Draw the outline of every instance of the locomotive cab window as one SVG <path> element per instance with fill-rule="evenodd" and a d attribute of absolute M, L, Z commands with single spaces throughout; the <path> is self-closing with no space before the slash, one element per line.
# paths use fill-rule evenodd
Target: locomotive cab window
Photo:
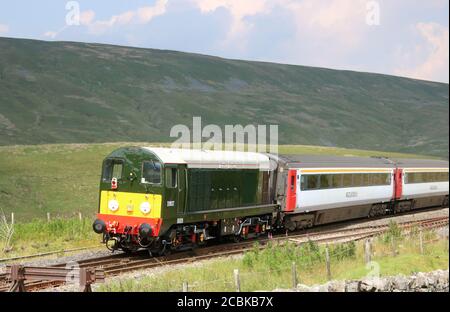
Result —
<path fill-rule="evenodd" d="M 105 182 L 110 182 L 113 178 L 120 179 L 122 178 L 123 166 L 123 160 L 117 159 L 106 159 L 103 166 L 102 181 Z"/>
<path fill-rule="evenodd" d="M 144 161 L 142 167 L 142 176 L 141 183 L 160 184 L 161 182 L 161 165 L 159 162 L 155 161 Z"/>
<path fill-rule="evenodd" d="M 176 188 L 177 186 L 177 168 L 167 168 L 165 172 L 166 187 L 171 188 Z"/>

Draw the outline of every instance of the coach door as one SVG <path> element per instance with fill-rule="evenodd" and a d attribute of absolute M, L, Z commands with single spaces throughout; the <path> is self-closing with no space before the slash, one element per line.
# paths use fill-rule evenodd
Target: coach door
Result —
<path fill-rule="evenodd" d="M 394 199 L 401 199 L 403 191 L 403 170 L 398 168 L 395 170 L 394 171 Z"/>
<path fill-rule="evenodd" d="M 177 213 L 180 214 L 184 214 L 185 212 L 186 197 L 187 191 L 187 169 L 185 165 L 182 165 L 178 166 L 178 175 L 177 194 L 178 192 L 177 198 L 178 202 L 177 209 Z"/>
<path fill-rule="evenodd" d="M 175 211 L 178 211 L 179 202 L 178 199 L 178 183 L 179 185 L 178 169 L 176 165 L 165 165 L 165 196 L 166 206 L 171 215 L 175 215 Z"/>

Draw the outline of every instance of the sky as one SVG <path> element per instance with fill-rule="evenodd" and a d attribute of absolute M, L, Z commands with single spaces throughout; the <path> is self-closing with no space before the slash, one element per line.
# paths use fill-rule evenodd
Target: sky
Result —
<path fill-rule="evenodd" d="M 81 0 L 75 1 L 53 0 L 28 1 L 22 0 L 2 0 L 0 4 L 0 37 L 27 38 L 54 41 L 68 41 L 91 42 L 199 53 L 235 59 L 242 59 L 379 73 L 449 83 L 449 0 L 219 0 Z"/>

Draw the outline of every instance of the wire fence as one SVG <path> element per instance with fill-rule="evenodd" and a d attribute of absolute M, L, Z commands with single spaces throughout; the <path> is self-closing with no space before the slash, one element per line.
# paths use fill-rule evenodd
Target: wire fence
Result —
<path fill-rule="evenodd" d="M 82 222 L 85 219 L 93 219 L 97 216 L 97 212 L 93 212 L 89 213 L 78 211 L 74 211 L 68 213 L 60 214 L 53 212 L 42 212 L 40 216 L 35 216 L 34 219 L 45 220 L 49 222 L 56 220 L 65 219 L 63 220 L 72 219 L 77 219 Z M 30 218 L 17 218 L 16 214 L 15 212 L 7 213 L 3 213 L 0 209 L 0 217 L 5 220 L 6 223 L 14 225 L 17 222 L 30 222 Z"/>
<path fill-rule="evenodd" d="M 433 256 L 436 247 L 444 248 L 448 252 L 449 241 L 448 236 L 448 227 L 433 230 L 419 229 L 414 233 L 393 238 L 389 233 L 356 242 L 350 242 L 320 245 L 312 243 L 304 243 L 290 247 L 286 247 L 290 242 L 259 251 L 260 254 L 273 252 L 273 263 L 279 260 L 275 255 L 277 248 L 286 248 L 294 253 L 296 249 L 300 249 L 300 253 L 291 257 L 294 261 L 290 259 L 285 260 L 272 266 L 266 264 L 260 266 L 254 262 L 252 266 L 245 266 L 245 254 L 242 259 L 234 261 L 234 269 L 226 262 L 217 266 L 199 266 L 193 269 L 187 268 L 172 269 L 161 277 L 151 281 L 152 285 L 142 286 L 147 291 L 149 286 L 154 291 L 183 291 L 187 292 L 216 291 L 232 292 L 283 289 L 294 289 L 300 284 L 324 284 L 328 281 L 335 280 L 342 280 L 359 277 L 380 277 L 382 272 L 383 263 L 394 257 L 410 254 Z M 316 245 L 318 249 L 302 248 L 306 244 Z M 255 259 L 261 259 L 271 255 L 265 255 Z M 359 272 L 355 268 L 360 268 Z"/>

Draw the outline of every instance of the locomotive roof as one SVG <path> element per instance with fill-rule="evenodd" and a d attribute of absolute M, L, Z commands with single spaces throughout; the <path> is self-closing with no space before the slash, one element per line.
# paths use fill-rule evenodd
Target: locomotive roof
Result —
<path fill-rule="evenodd" d="M 269 168 L 270 160 L 268 156 L 260 153 L 229 151 L 198 150 L 192 149 L 159 148 L 153 147 L 143 147 L 143 149 L 152 153 L 160 159 L 163 163 L 170 164 L 186 164 L 190 168 L 230 168 L 253 169 L 264 169 Z"/>
<path fill-rule="evenodd" d="M 278 158 L 282 166 L 290 168 L 300 167 L 307 168 L 328 168 L 332 167 L 349 168 L 355 167 L 364 168 L 394 168 L 397 166 L 409 168 L 448 168 L 448 162 L 440 160 L 412 159 L 392 159 L 380 157 L 357 157 L 335 156 L 313 155 L 279 155 Z M 276 156 L 271 156 L 276 159 Z"/>

